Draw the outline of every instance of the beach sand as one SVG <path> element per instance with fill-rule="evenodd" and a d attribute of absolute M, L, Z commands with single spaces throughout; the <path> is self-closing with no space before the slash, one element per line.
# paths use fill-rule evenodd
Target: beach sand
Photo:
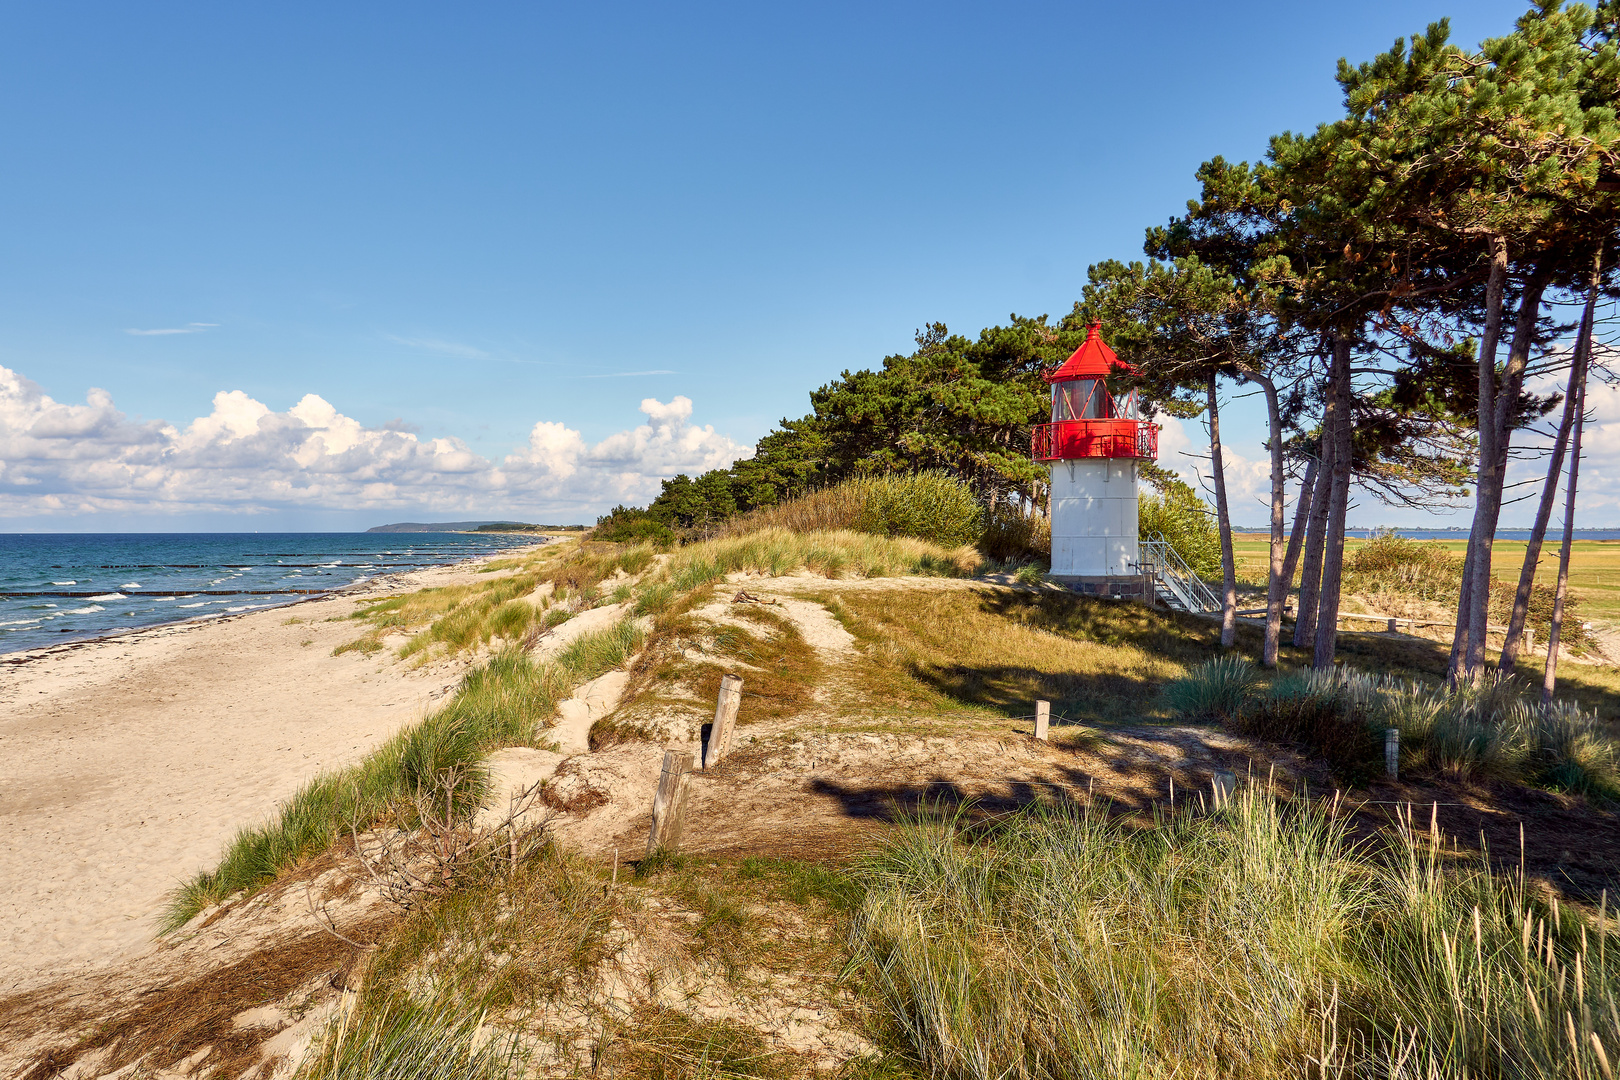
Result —
<path fill-rule="evenodd" d="M 355 598 L 478 579 L 474 561 L 383 578 L 336 596 L 223 619 L 155 628 L 98 641 L 52 648 L 0 669 L 0 993 L 126 961 L 149 946 L 167 893 L 184 878 L 213 865 L 236 830 L 263 821 L 304 782 L 324 770 L 348 765 L 424 714 L 454 689 L 468 661 L 446 662 L 413 669 L 384 655 L 332 654 L 335 647 L 358 636 L 361 627 L 343 618 L 356 609 Z"/>

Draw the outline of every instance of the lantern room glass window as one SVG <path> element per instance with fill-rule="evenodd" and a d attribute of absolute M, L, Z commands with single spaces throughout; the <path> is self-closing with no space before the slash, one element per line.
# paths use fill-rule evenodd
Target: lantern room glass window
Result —
<path fill-rule="evenodd" d="M 1108 392 L 1104 381 L 1099 379 L 1080 379 L 1053 384 L 1052 421 L 1057 422 L 1075 420 L 1134 419 L 1138 418 L 1137 393 L 1133 388 L 1120 398 L 1114 398 Z"/>

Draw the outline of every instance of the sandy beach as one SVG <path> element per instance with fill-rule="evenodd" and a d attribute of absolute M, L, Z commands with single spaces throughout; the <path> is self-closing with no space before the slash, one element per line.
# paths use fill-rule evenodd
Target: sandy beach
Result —
<path fill-rule="evenodd" d="M 0 993 L 126 960 L 149 945 L 166 895 L 181 879 L 212 865 L 237 829 L 260 822 L 302 783 L 322 771 L 352 763 L 453 692 L 466 661 L 411 668 L 383 656 L 333 655 L 334 647 L 358 636 L 358 627 L 344 618 L 355 609 L 355 598 L 474 579 L 478 560 L 381 578 L 332 597 L 211 621 L 173 625 L 6 658 L 0 677 Z"/>

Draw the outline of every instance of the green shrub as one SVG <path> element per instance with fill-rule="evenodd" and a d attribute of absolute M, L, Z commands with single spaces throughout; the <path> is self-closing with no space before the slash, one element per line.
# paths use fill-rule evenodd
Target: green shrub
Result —
<path fill-rule="evenodd" d="M 632 543 L 650 543 L 662 546 L 672 545 L 676 539 L 675 533 L 667 524 L 650 515 L 646 510 L 621 506 L 616 507 L 607 515 L 600 517 L 590 535 L 592 540 Z"/>
<path fill-rule="evenodd" d="M 963 482 L 942 472 L 927 471 L 911 474 L 895 474 L 850 481 L 862 495 L 863 504 L 854 526 L 856 530 L 882 536 L 909 536 L 950 548 L 976 542 L 982 534 L 982 511 L 971 489 Z"/>
<path fill-rule="evenodd" d="M 1267 692 L 1254 695 L 1226 719 L 1227 727 L 1240 734 L 1272 742 L 1305 744 L 1347 778 L 1358 782 L 1369 777 L 1382 745 L 1375 736 L 1365 706 L 1346 694 L 1335 680 L 1302 675 L 1280 678 Z"/>
<path fill-rule="evenodd" d="M 1370 592 L 1397 592 L 1420 599 L 1456 603 L 1460 586 L 1461 562 L 1440 545 L 1407 539 L 1390 532 L 1377 532 L 1365 543 L 1348 555 L 1345 561 L 1345 587 L 1347 591 Z"/>
<path fill-rule="evenodd" d="M 795 532 L 857 531 L 880 536 L 917 538 L 948 548 L 977 542 L 983 533 L 983 513 L 969 486 L 944 472 L 926 471 L 854 478 L 790 501 L 760 509 L 731 520 L 718 532 L 721 537 L 739 536 L 772 528 L 783 528 Z"/>
<path fill-rule="evenodd" d="M 1050 518 L 1043 514 L 1025 514 L 1015 505 L 1001 504 L 995 511 L 986 513 L 983 530 L 977 546 L 988 559 L 1000 562 L 1037 562 L 1049 567 L 1051 550 Z"/>
<path fill-rule="evenodd" d="M 1367 542 L 1346 556 L 1344 586 L 1347 592 L 1397 595 L 1455 607 L 1460 594 L 1463 560 L 1436 543 L 1407 539 L 1388 531 L 1375 532 Z M 1556 591 L 1549 585 L 1538 583 L 1532 586 L 1525 623 L 1545 640 L 1549 633 Z M 1518 583 L 1491 578 L 1488 608 L 1490 622 L 1504 625 L 1510 617 Z M 1576 597 L 1567 595 L 1560 635 L 1563 644 L 1577 649 L 1588 642 Z"/>
<path fill-rule="evenodd" d="M 1229 655 L 1214 658 L 1192 669 L 1185 675 L 1168 683 L 1163 690 L 1164 701 L 1174 715 L 1183 720 L 1228 722 L 1234 719 L 1249 701 L 1261 679 L 1252 663 L 1238 656 Z"/>
<path fill-rule="evenodd" d="M 1206 504 L 1184 483 L 1166 490 L 1163 494 L 1142 494 L 1138 501 L 1138 528 L 1140 539 L 1149 540 L 1161 535 L 1196 574 L 1207 579 L 1221 575 L 1221 555 L 1219 534 Z"/>

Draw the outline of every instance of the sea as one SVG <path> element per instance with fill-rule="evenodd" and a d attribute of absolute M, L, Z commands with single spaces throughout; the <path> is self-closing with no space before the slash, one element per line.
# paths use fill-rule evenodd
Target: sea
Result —
<path fill-rule="evenodd" d="M 1412 539 L 1468 540 L 1470 530 L 1466 527 L 1448 529 L 1420 529 L 1398 528 L 1390 530 L 1400 536 Z M 1582 541 L 1620 540 L 1620 529 L 1594 529 L 1573 529 L 1572 539 Z M 1495 540 L 1518 541 L 1528 541 L 1533 533 L 1528 529 L 1499 529 L 1495 534 Z M 1548 529 L 1545 538 L 1545 543 L 1555 546 L 1562 540 L 1562 527 L 1556 525 Z M 1360 538 L 1370 537 L 1377 529 L 1347 529 L 1347 535 Z"/>
<path fill-rule="evenodd" d="M 1426 540 L 1452 540 L 1466 542 L 1469 538 L 1469 528 L 1427 529 L 1397 527 L 1393 528 L 1355 526 L 1346 528 L 1347 538 L 1366 539 L 1378 532 L 1391 532 L 1404 538 Z M 1574 529 L 1573 539 L 1579 541 L 1605 541 L 1620 540 L 1620 529 Z M 1530 529 L 1498 529 L 1494 539 L 1502 541 L 1527 541 L 1531 535 Z M 1555 550 L 1562 538 L 1562 528 L 1556 524 L 1547 531 L 1544 542 Z M 1233 532 L 1269 534 L 1269 526 L 1256 525 L 1247 527 L 1234 527 Z"/>
<path fill-rule="evenodd" d="M 293 602 L 342 588 L 373 577 L 444 564 L 535 543 L 533 534 L 411 533 L 0 534 L 0 653 L 12 653 L 190 619 L 219 617 Z"/>

